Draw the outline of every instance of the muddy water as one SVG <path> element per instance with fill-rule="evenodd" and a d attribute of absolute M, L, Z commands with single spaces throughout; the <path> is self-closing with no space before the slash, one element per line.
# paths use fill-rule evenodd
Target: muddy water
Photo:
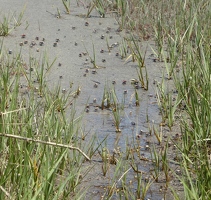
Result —
<path fill-rule="evenodd" d="M 4 45 L 7 51 L 10 50 L 17 51 L 21 48 L 22 54 L 27 59 L 29 55 L 39 58 L 42 53 L 46 51 L 48 56 L 51 61 L 56 57 L 55 64 L 47 75 L 47 83 L 52 89 L 59 84 L 67 93 L 80 87 L 80 95 L 77 97 L 75 106 L 77 111 L 77 115 L 84 113 L 82 124 L 83 134 L 87 135 L 85 141 L 89 141 L 92 135 L 96 135 L 99 144 L 106 138 L 106 142 L 102 144 L 111 152 L 118 149 L 122 152 L 125 152 L 128 146 L 135 144 L 140 147 L 141 154 L 146 160 L 144 161 L 136 158 L 136 162 L 140 170 L 144 171 L 143 177 L 143 181 L 150 176 L 150 169 L 152 168 L 151 155 L 149 150 L 147 150 L 147 145 L 155 144 L 157 149 L 161 148 L 157 143 L 155 136 L 149 136 L 149 127 L 153 124 L 159 129 L 161 118 L 156 100 L 156 88 L 154 84 L 154 80 L 161 82 L 164 68 L 164 63 L 158 62 L 153 62 L 155 57 L 151 48 L 156 49 L 153 41 L 144 41 L 140 43 L 143 54 L 147 48 L 145 59 L 145 63 L 149 78 L 149 87 L 147 91 L 142 88 L 137 89 L 140 105 L 135 106 L 135 92 L 134 85 L 131 84 L 131 79 L 138 79 L 137 70 L 137 64 L 130 60 L 121 59 L 120 53 L 121 44 L 122 40 L 126 33 L 118 32 L 118 25 L 113 16 L 106 16 L 106 18 L 100 18 L 97 12 L 93 12 L 90 18 L 83 18 L 81 14 L 86 14 L 87 10 L 81 6 L 79 8 L 74 1 L 72 6 L 70 15 L 65 15 L 62 3 L 57 1 L 43 1 L 39 0 L 34 7 L 33 1 L 28 1 L 22 25 L 12 32 L 4 41 Z M 111 182 L 114 175 L 115 166 L 110 166 L 109 172 L 105 178 L 102 174 L 102 159 L 97 152 L 93 157 L 93 161 L 83 164 L 86 166 L 94 166 L 84 179 L 82 186 L 84 190 L 88 188 L 85 199 L 99 199 L 103 196 Z M 108 109 L 101 110 L 99 106 L 101 105 L 105 85 L 109 88 L 115 88 L 116 95 L 120 104 L 124 107 L 121 114 L 121 121 L 120 125 L 121 133 L 116 133 L 113 118 L 112 111 Z M 171 198 L 170 190 L 164 191 L 165 180 L 164 177 L 157 183 L 153 183 L 146 198 L 155 199 L 162 199 L 166 194 L 166 200 Z M 133 191 L 135 194 L 135 174 L 132 168 L 127 174 L 127 182 L 131 181 L 131 187 L 134 187 Z M 14 0 L 6 1 L 0 0 L 2 6 L 4 4 L 4 9 L 13 12 L 12 7 Z M 167 127 L 163 127 L 163 135 L 167 137 L 177 133 L 177 129 L 173 132 L 169 132 Z M 92 64 L 90 58 L 94 59 L 94 53 L 99 69 L 94 69 Z M 19 2 L 15 2 L 17 10 L 21 10 L 25 4 Z M 19 43 L 25 40 L 28 40 L 29 44 L 20 48 Z M 31 41 L 37 42 L 36 46 L 32 48 L 28 47 Z M 57 18 L 57 7 L 61 12 L 61 18 Z M 42 37 L 45 41 L 43 46 L 38 45 Z M 109 53 L 107 43 L 114 46 Z M 173 179 L 172 184 L 178 188 L 178 182 Z M 83 112 L 88 104 L 89 106 L 89 112 Z M 170 156 L 176 152 L 170 148 Z M 119 199 L 119 195 L 114 195 L 112 199 Z M 26 34 L 26 39 L 21 38 L 21 34 Z M 176 165 L 172 164 L 172 168 L 177 169 Z M 130 168 L 130 164 L 122 172 Z M 35 37 L 39 37 L 38 41 L 35 41 Z M 53 45 L 58 38 L 56 46 Z M 96 101 L 93 105 L 94 98 Z"/>

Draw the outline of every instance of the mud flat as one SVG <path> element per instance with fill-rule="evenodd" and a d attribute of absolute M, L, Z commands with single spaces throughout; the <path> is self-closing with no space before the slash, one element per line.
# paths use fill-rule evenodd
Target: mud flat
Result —
<path fill-rule="evenodd" d="M 137 41 L 144 59 L 143 74 L 148 88 L 143 87 L 140 80 L 139 67 L 137 61 L 133 62 L 132 51 L 124 38 L 130 38 L 130 33 L 123 31 L 119 31 L 119 25 L 112 14 L 102 18 L 97 11 L 93 10 L 88 18 L 86 16 L 89 2 L 71 1 L 70 14 L 66 14 L 62 1 L 25 1 L 20 2 L 9 0 L 5 1 L 0 0 L 1 8 L 1 13 L 9 13 L 8 17 L 12 18 L 14 14 L 20 13 L 24 8 L 24 14 L 20 25 L 10 32 L 8 36 L 3 37 L 3 50 L 8 54 L 8 59 L 13 59 L 20 51 L 25 67 L 25 71 L 19 82 L 21 98 L 28 100 L 31 87 L 35 90 L 35 98 L 45 99 L 45 94 L 38 92 L 40 85 L 38 73 L 41 73 L 40 69 L 33 68 L 30 64 L 33 60 L 37 60 L 40 66 L 44 58 L 48 61 L 43 70 L 45 83 L 43 87 L 48 87 L 50 93 L 59 88 L 63 97 L 72 96 L 66 103 L 67 111 L 64 107 L 64 116 L 69 120 L 74 107 L 74 116 L 80 118 L 80 123 L 73 129 L 78 132 L 76 139 L 80 141 L 81 147 L 91 157 L 91 161 L 84 161 L 80 163 L 78 179 L 81 179 L 71 193 L 84 192 L 84 199 L 118 199 L 122 198 L 130 199 L 140 192 L 139 196 L 148 199 L 169 199 L 173 197 L 168 186 L 172 186 L 177 191 L 181 190 L 181 185 L 175 175 L 180 173 L 178 169 L 176 148 L 170 139 L 180 137 L 177 123 L 171 130 L 163 124 L 158 103 L 158 94 L 157 85 L 161 83 L 165 74 L 163 75 L 164 63 L 158 60 L 154 52 L 156 50 L 155 41 Z M 166 173 L 155 160 L 157 156 L 156 151 L 164 160 L 166 155 L 171 158 L 168 164 Z M 173 81 L 169 80 L 167 90 L 171 91 L 173 87 Z M 30 75 L 33 84 L 29 87 L 26 76 Z M 58 179 L 55 184 L 59 184 L 63 179 Z M 176 98 L 177 92 L 173 94 Z M 69 171 L 67 167 L 65 174 Z M 158 168 L 156 172 L 156 163 Z M 92 146 L 89 145 L 93 141 Z"/>

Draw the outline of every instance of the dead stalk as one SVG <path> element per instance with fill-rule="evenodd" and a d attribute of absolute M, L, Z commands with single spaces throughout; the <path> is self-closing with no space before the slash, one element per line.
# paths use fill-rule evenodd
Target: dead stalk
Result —
<path fill-rule="evenodd" d="M 53 142 L 39 140 L 25 137 L 9 134 L 0 133 L 1 138 L 2 137 L 6 137 L 13 138 L 26 141 L 29 142 L 33 142 L 47 145 L 59 147 L 66 148 L 73 150 L 77 150 L 79 152 L 88 160 L 90 160 L 90 159 L 82 150 L 77 147 L 75 147 L 67 145 L 57 143 Z"/>
<path fill-rule="evenodd" d="M 0 190 L 10 199 L 12 199 L 9 193 L 1 186 L 0 185 Z"/>

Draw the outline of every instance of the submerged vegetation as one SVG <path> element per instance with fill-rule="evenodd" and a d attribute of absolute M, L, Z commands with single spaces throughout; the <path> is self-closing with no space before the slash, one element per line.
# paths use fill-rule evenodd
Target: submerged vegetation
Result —
<path fill-rule="evenodd" d="M 63 91 L 59 86 L 50 90 L 45 78 L 56 60 L 49 61 L 46 52 L 39 61 L 31 56 L 28 63 L 23 59 L 21 53 L 11 55 L 3 50 L 3 38 L 1 43 L 0 54 L 0 183 L 0 199 L 86 199 L 85 191 L 81 185 L 94 165 L 84 165 L 98 153 L 101 160 L 102 173 L 105 178 L 112 169 L 112 175 L 101 199 L 145 199 L 148 195 L 153 184 L 165 179 L 165 188 L 158 188 L 165 200 L 167 191 L 171 190 L 174 199 L 211 199 L 211 114 L 211 43 L 210 38 L 211 3 L 207 0 L 161 0 L 157 1 L 151 0 L 94 0 L 87 3 L 87 17 L 90 17 L 95 8 L 102 18 L 108 15 L 114 16 L 119 26 L 118 32 L 124 30 L 131 33 L 124 36 L 118 52 L 125 61 L 131 59 L 136 65 L 138 81 L 142 90 L 147 91 L 150 84 L 154 83 L 157 92 L 156 96 L 161 118 L 159 126 L 147 118 L 149 130 L 147 134 L 142 131 L 135 136 L 132 143 L 127 141 L 125 150 L 119 150 L 116 146 L 113 152 L 107 147 L 106 138 L 99 142 L 96 137 L 91 138 L 88 142 L 84 140 L 85 136 L 81 132 L 81 121 L 83 114 L 78 115 L 74 106 L 77 97 L 80 93 L 79 88 L 70 92 Z M 116 131 L 117 141 L 121 133 L 120 126 L 125 104 L 121 104 L 115 92 L 115 88 L 110 89 L 105 86 L 100 108 L 109 110 L 111 114 Z M 149 74 L 150 69 L 145 62 L 146 51 L 151 48 L 156 56 L 155 62 L 163 63 L 162 83 L 150 79 Z M 11 28 L 11 18 L 4 16 L 0 23 L 0 36 L 8 36 L 12 30 L 21 24 L 25 8 L 15 21 L 15 25 Z M 95 45 L 93 41 L 93 58 L 84 47 L 93 65 L 94 70 L 100 68 L 96 63 Z M 71 0 L 62 0 L 65 12 L 71 15 Z M 147 39 L 155 42 L 155 48 L 149 45 L 147 49 L 141 49 L 140 44 Z M 170 184 L 172 179 L 179 180 L 182 185 L 182 190 L 179 194 L 176 187 Z M 139 141 L 145 133 L 144 138 L 154 137 L 157 142 L 152 143 L 147 139 L 141 147 Z M 135 106 L 142 106 L 135 84 Z M 149 163 L 150 169 L 142 172 L 141 161 Z M 164 140 L 163 127 L 168 130 L 169 135 Z M 146 150 L 148 157 L 140 153 L 141 148 Z M 177 149 L 174 151 L 168 149 L 173 145 Z M 134 176 L 133 180 L 128 179 L 129 174 Z M 176 134 L 172 135 L 171 131 L 176 129 Z M 80 1 L 76 1 L 79 6 Z M 107 40 L 109 52 L 110 48 Z"/>

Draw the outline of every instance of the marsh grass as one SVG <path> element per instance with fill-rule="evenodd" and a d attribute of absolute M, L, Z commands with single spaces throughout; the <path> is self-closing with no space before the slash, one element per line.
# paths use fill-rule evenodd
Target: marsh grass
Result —
<path fill-rule="evenodd" d="M 139 0 L 123 1 L 113 1 L 113 9 L 117 13 L 116 17 L 120 27 L 127 30 L 134 31 L 134 34 L 142 39 L 154 38 L 156 45 L 154 51 L 160 61 L 164 61 L 165 72 L 168 80 L 164 82 L 164 75 L 161 85 L 158 86 L 158 103 L 161 109 L 162 122 L 166 122 L 170 129 L 174 126 L 175 114 L 179 109 L 182 114 L 180 118 L 181 131 L 183 136 L 181 142 L 177 146 L 181 153 L 183 159 L 181 162 L 181 171 L 183 171 L 182 181 L 184 188 L 185 199 L 210 199 L 210 163 L 210 159 L 209 155 L 210 149 L 209 139 L 210 135 L 210 72 L 210 18 L 210 2 L 206 0 L 202 1 L 197 0 L 193 1 L 188 0 L 184 1 L 162 0 L 158 2 L 152 1 L 137 1 Z M 169 150 L 166 145 L 162 154 L 163 169 L 168 187 L 169 182 L 169 167 L 167 154 Z M 143 60 L 136 51 L 135 42 L 130 50 L 131 52 L 132 61 L 141 61 L 139 66 L 143 66 Z M 178 91 L 176 99 L 172 100 L 173 94 L 170 89 L 165 87 L 172 78 L 174 82 L 174 86 Z M 121 56 L 127 58 L 127 53 L 126 48 L 122 48 L 120 51 Z M 139 70 L 140 83 L 144 80 L 142 74 Z M 177 194 L 174 198 L 178 199 Z"/>
<path fill-rule="evenodd" d="M 125 26 L 127 16 L 128 2 L 129 1 L 117 0 L 116 0 L 115 4 L 116 6 L 117 14 L 117 18 L 116 18 L 118 22 L 120 27 L 119 27 L 121 31 Z"/>
<path fill-rule="evenodd" d="M 102 18 L 105 18 L 106 10 L 108 2 L 107 0 L 102 1 L 104 0 L 94 0 L 95 8 Z"/>
<path fill-rule="evenodd" d="M 118 193 L 119 192 L 118 185 L 121 184 L 121 183 L 124 179 L 131 169 L 131 167 L 125 166 L 122 164 L 124 163 L 122 159 L 118 161 L 116 165 L 113 177 L 110 182 L 108 187 L 104 195 L 103 196 L 104 198 L 102 199 L 110 199 L 114 196 L 113 195 Z M 129 168 L 126 168 L 127 167 Z"/>
<path fill-rule="evenodd" d="M 102 111 L 104 109 L 111 109 L 111 111 L 115 128 L 116 128 L 116 133 L 121 132 L 120 126 L 121 120 L 123 116 L 124 104 L 124 100 L 122 103 L 120 102 L 119 101 L 114 87 L 110 87 L 106 84 L 105 83 L 104 91 L 102 99 L 101 107 Z"/>
<path fill-rule="evenodd" d="M 17 18 L 15 13 L 14 12 L 11 18 L 10 14 L 6 15 L 4 15 L 2 20 L 0 22 L 0 36 L 7 36 L 17 27 L 21 25 L 24 14 L 26 7 L 26 5 L 25 5 L 22 11 L 17 15 Z M 12 20 L 14 24 L 15 25 L 10 25 L 12 24 Z M 12 19 L 13 17 L 13 20 Z"/>
<path fill-rule="evenodd" d="M 92 11 L 93 11 L 95 7 L 95 3 L 92 1 L 91 1 L 89 6 L 88 7 L 87 11 L 86 18 L 89 18 Z"/>
<path fill-rule="evenodd" d="M 206 177 L 209 178 L 210 174 L 209 170 L 210 170 L 209 154 L 210 148 L 209 142 L 207 142 L 207 138 L 209 138 L 209 131 L 210 127 L 208 124 L 210 120 L 209 114 L 210 110 L 210 105 L 209 101 L 210 97 L 210 91 L 209 87 L 210 83 L 210 68 L 209 70 L 210 57 L 209 48 L 206 44 L 202 45 L 203 41 L 199 38 L 202 36 L 198 36 L 197 40 L 200 42 L 196 43 L 198 51 L 195 51 L 191 46 L 187 47 L 190 49 L 189 54 L 185 56 L 187 61 L 185 68 L 183 66 L 183 74 L 184 80 L 182 83 L 176 82 L 176 86 L 178 87 L 179 91 L 184 99 L 184 102 L 187 116 L 182 119 L 182 131 L 183 133 L 182 144 L 180 148 L 183 157 L 184 167 L 184 174 L 185 176 L 183 180 L 185 195 L 189 198 L 197 199 L 198 198 L 206 198 L 210 197 L 209 191 L 208 187 L 210 187 L 208 179 L 203 179 L 201 178 L 202 174 L 206 174 Z M 191 189 L 187 189 L 190 184 Z M 189 169 L 191 166 L 192 170 Z"/>
<path fill-rule="evenodd" d="M 128 54 L 128 48 L 127 41 L 124 37 L 124 40 L 123 38 L 120 44 L 119 49 L 119 50 L 121 58 L 122 59 L 126 58 Z M 127 62 L 127 59 L 126 60 Z"/>
<path fill-rule="evenodd" d="M 106 85 L 108 84 L 105 84 L 104 89 L 103 98 L 102 99 L 101 108 L 102 110 L 106 108 L 107 109 L 111 107 L 112 106 L 111 103 L 111 95 L 109 86 Z"/>
<path fill-rule="evenodd" d="M 168 92 L 166 88 L 166 85 L 164 83 L 164 77 L 162 80 L 162 83 L 158 83 L 157 86 L 157 102 L 160 109 L 160 113 L 162 117 L 162 122 L 164 123 L 168 117 Z"/>
<path fill-rule="evenodd" d="M 147 47 L 143 56 L 142 54 L 139 41 L 134 38 L 136 37 L 132 36 L 131 39 L 132 40 L 128 42 L 130 50 L 133 53 L 129 56 L 132 57 L 132 62 L 137 61 L 138 65 L 137 73 L 138 75 L 139 80 L 141 84 L 141 87 L 145 89 L 146 90 L 148 90 L 148 83 L 149 83 L 148 79 L 148 75 L 147 70 L 145 64 L 145 58 L 147 50 Z"/>
<path fill-rule="evenodd" d="M 161 143 L 163 139 L 162 126 L 161 126 L 160 130 L 156 130 L 158 129 L 154 126 L 156 125 L 154 123 L 152 128 L 154 133 L 154 135 L 155 135 L 158 142 L 158 144 L 162 144 Z"/>
<path fill-rule="evenodd" d="M 19 15 L 16 17 L 15 13 L 13 14 L 14 24 L 14 28 L 15 28 L 21 25 L 22 24 L 22 20 L 26 9 L 26 5 L 25 5 Z"/>
<path fill-rule="evenodd" d="M 43 94 L 43 89 L 46 85 L 45 76 L 46 78 L 47 73 L 48 73 L 55 62 L 56 61 L 56 57 L 51 63 L 48 58 L 47 52 L 45 52 L 41 58 L 38 60 L 34 59 L 36 58 L 30 57 L 30 69 L 33 70 L 34 70 L 38 85 L 39 89 L 39 95 L 42 96 Z M 27 77 L 26 75 L 25 77 Z"/>
<path fill-rule="evenodd" d="M 94 42 L 92 40 L 92 50 L 93 56 L 91 56 L 84 44 L 85 43 L 83 43 L 85 50 L 88 55 L 90 59 L 90 61 L 92 64 L 94 69 L 105 68 L 101 66 L 98 66 L 96 63 L 96 54 Z"/>
<path fill-rule="evenodd" d="M 174 38 L 181 38 L 177 48 L 178 48 L 182 58 L 182 72 L 179 74 L 174 74 L 175 85 L 182 99 L 183 107 L 182 108 L 185 114 L 181 120 L 181 126 L 183 135 L 181 145 L 178 146 L 183 158 L 182 165 L 183 176 L 182 181 L 184 187 L 185 199 L 209 199 L 210 197 L 209 186 L 210 168 L 209 155 L 210 147 L 205 138 L 209 138 L 210 128 L 209 124 L 210 118 L 208 113 L 210 113 L 210 108 L 209 104 L 210 94 L 210 48 L 207 44 L 209 40 L 210 32 L 206 30 L 207 23 L 204 24 L 204 20 L 211 14 L 206 10 L 210 7 L 208 1 L 202 2 L 196 1 L 189 4 L 189 13 L 184 13 L 183 17 L 186 17 L 187 21 L 182 25 L 178 25 L 179 30 L 184 26 L 184 33 L 180 36 L 178 32 Z M 202 8 L 206 12 L 199 12 Z M 185 4 L 183 6 L 187 8 Z"/>
<path fill-rule="evenodd" d="M 70 0 L 62 0 L 63 5 L 65 8 L 67 14 L 70 14 Z"/>
<path fill-rule="evenodd" d="M 170 130 L 174 124 L 176 112 L 179 112 L 179 105 L 181 104 L 182 100 L 181 95 L 179 94 L 176 95 L 176 98 L 174 94 L 173 96 L 173 91 L 166 87 L 167 84 L 163 77 L 162 82 L 163 83 L 158 83 L 157 86 L 157 101 L 158 105 L 160 108 L 160 113 L 162 117 L 162 122 L 165 123 L 166 123 L 167 120 L 167 124 Z"/>
<path fill-rule="evenodd" d="M 124 109 L 124 105 L 121 105 L 121 102 L 120 104 L 116 94 L 114 87 L 111 91 L 111 97 L 113 106 L 112 107 L 112 111 L 114 123 L 115 129 L 116 127 L 116 132 L 119 133 L 117 132 L 121 132 L 120 125 L 122 116 L 122 112 Z"/>
<path fill-rule="evenodd" d="M 49 62 L 44 54 L 42 62 L 33 60 L 33 62 L 29 60 L 29 66 L 37 69 L 28 73 L 24 72 L 25 68 L 25 63 L 22 58 L 20 52 L 11 59 L 5 52 L 1 50 L 1 61 L 0 70 L 1 74 L 0 85 L 1 89 L 0 108 L 1 112 L 0 117 L 0 131 L 1 135 L 0 139 L 1 165 L 0 169 L 1 175 L 0 181 L 1 185 L 0 199 L 8 198 L 13 199 L 76 199 L 81 198 L 83 192 L 79 193 L 77 188 L 85 174 L 81 174 L 82 163 L 87 160 L 81 154 L 68 149 L 70 146 L 83 149 L 82 141 L 78 137 L 78 125 L 81 117 L 75 117 L 74 106 L 69 105 L 74 98 L 72 94 L 64 94 L 59 87 L 49 90 L 45 80 L 47 75 L 43 72 L 52 68 L 53 63 Z M 35 74 L 39 79 L 38 85 L 42 87 L 42 95 L 34 90 L 36 86 L 32 79 Z M 20 92 L 22 85 L 26 85 L 27 92 L 22 94 Z M 66 117 L 66 112 L 70 113 L 69 118 Z"/>
<path fill-rule="evenodd" d="M 62 18 L 61 11 L 60 12 L 59 7 L 58 9 L 57 7 L 55 16 L 57 19 L 61 19 Z"/>
<path fill-rule="evenodd" d="M 0 36 L 6 36 L 10 34 L 10 33 L 13 29 L 14 28 L 10 27 L 10 20 L 11 20 L 9 16 L 4 16 L 2 21 L 0 23 Z"/>
<path fill-rule="evenodd" d="M 161 152 L 162 166 L 162 168 L 161 168 L 163 171 L 165 176 L 166 182 L 166 187 L 168 187 L 170 179 L 170 173 L 169 162 L 167 157 L 168 151 L 168 144 L 167 142 L 164 148 L 163 152 Z"/>
<path fill-rule="evenodd" d="M 109 45 L 108 37 L 106 37 L 106 44 L 109 54 L 111 51 L 112 47 L 113 46 Z"/>
<path fill-rule="evenodd" d="M 181 109 L 180 123 L 182 139 L 179 143 L 174 142 L 181 154 L 180 169 L 183 175 L 179 178 L 183 185 L 184 199 L 211 199 L 210 140 L 211 109 L 210 60 L 210 28 L 211 20 L 210 11 L 211 5 L 209 1 L 191 0 L 182 1 L 178 0 L 143 1 L 135 0 L 115 0 L 109 5 L 109 9 L 115 12 L 120 31 L 124 29 L 131 31 L 142 40 L 153 38 L 157 46 L 156 54 L 160 61 L 164 61 L 165 72 L 169 80 L 173 79 L 175 88 L 179 91 L 175 104 L 172 100 L 172 93 L 163 86 L 169 83 L 164 81 L 164 75 L 162 84 L 158 86 L 158 102 L 164 123 L 167 119 L 170 130 L 174 124 L 176 110 Z M 45 81 L 43 70 L 46 66 L 46 62 L 35 72 L 39 80 L 38 84 L 41 88 L 40 96 L 30 88 L 35 87 L 30 74 L 24 73 L 24 68 L 21 63 L 20 55 L 11 60 L 1 49 L 0 57 L 1 61 L 0 69 L 1 73 L 0 85 L 1 89 L 0 110 L 0 133 L 18 135 L 25 138 L 31 138 L 35 141 L 38 140 L 73 145 L 83 150 L 88 150 L 90 157 L 96 151 L 92 148 L 93 142 L 86 149 L 78 136 L 79 131 L 78 124 L 81 118 L 75 116 L 74 108 L 67 104 L 73 96 L 62 94 L 59 88 L 50 93 Z M 1 165 L 0 170 L 0 199 L 82 199 L 83 191 L 77 189 L 86 173 L 83 175 L 82 164 L 86 159 L 78 152 L 70 151 L 65 148 L 60 148 L 50 145 L 46 145 L 30 141 L 24 141 L 2 136 L 0 140 Z M 137 196 L 134 195 L 134 188 L 127 184 L 127 174 L 131 169 L 126 161 L 133 159 L 131 166 L 135 166 L 135 152 L 132 145 L 127 144 L 125 155 L 125 160 L 120 157 L 114 170 L 114 175 L 104 195 L 103 199 L 110 199 L 115 196 L 118 191 L 118 185 L 121 181 L 124 190 L 120 193 L 124 195 L 125 199 L 144 199 L 153 182 L 157 180 L 160 170 L 164 173 L 167 187 L 171 184 L 170 179 L 169 150 L 167 143 L 160 155 L 155 148 L 151 153 L 154 164 L 153 180 L 146 183 L 141 182 L 141 175 L 139 172 L 136 180 Z M 147 72 L 140 71 L 144 66 L 144 58 L 140 52 L 138 44 L 131 40 L 131 47 L 128 53 L 128 43 L 124 43 L 120 50 L 121 57 L 126 59 L 129 53 L 133 61 L 139 62 L 139 80 L 144 83 L 145 89 L 148 84 Z M 118 131 L 121 118 L 119 111 L 121 110 L 117 99 L 114 94 L 109 95 L 105 93 L 103 99 L 110 98 L 113 103 L 113 115 L 116 128 Z M 7 36 L 13 29 L 10 25 L 10 17 L 4 17 L 0 25 L 0 35 Z M 29 90 L 26 94 L 19 95 L 21 81 L 24 76 Z M 88 17 L 97 4 L 93 3 L 87 12 Z M 105 12 L 107 8 L 98 5 L 99 14 Z M 93 45 L 93 67 L 98 68 L 95 62 L 95 51 Z M 68 109 L 71 115 L 69 120 L 64 116 Z M 105 165 L 103 170 L 106 177 L 108 165 Z M 138 167 L 134 168 L 134 172 L 138 172 Z M 174 199 L 179 198 L 174 192 Z M 78 89 L 74 94 L 80 94 Z M 61 11 L 57 10 L 59 17 Z M 179 74 L 175 69 L 179 68 Z M 108 161 L 104 158 L 104 164 Z M 30 65 L 34 66 L 33 61 Z"/>
<path fill-rule="evenodd" d="M 154 145 L 151 151 L 151 155 L 152 161 L 154 166 L 152 175 L 156 183 L 157 182 L 158 182 L 160 174 L 160 166 L 161 162 L 160 153 L 159 151 L 158 153 L 156 149 Z"/>

